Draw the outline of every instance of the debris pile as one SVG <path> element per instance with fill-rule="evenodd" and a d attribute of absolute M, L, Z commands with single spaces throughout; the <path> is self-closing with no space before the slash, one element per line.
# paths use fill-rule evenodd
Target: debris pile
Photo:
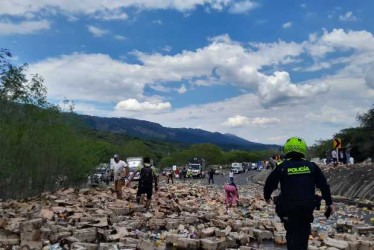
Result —
<path fill-rule="evenodd" d="M 192 249 L 224 249 L 228 248 L 255 249 L 261 242 L 269 241 L 282 245 L 286 244 L 285 230 L 274 212 L 274 207 L 265 203 L 260 193 L 260 186 L 252 185 L 241 189 L 240 206 L 227 211 L 224 204 L 225 198 L 223 191 L 216 188 L 189 184 L 177 184 L 163 187 L 153 196 L 151 211 L 145 211 L 143 201 L 139 206 L 135 202 L 136 189 L 125 188 L 123 200 L 116 199 L 109 188 L 71 189 L 62 190 L 55 193 L 44 193 L 36 197 L 20 201 L 13 200 L 0 202 L 0 247 L 18 249 L 25 246 L 29 249 L 161 249 L 167 248 Z M 314 226 L 310 241 L 310 249 L 355 249 L 374 249 L 373 227 L 363 223 L 362 218 L 342 214 L 335 225 L 329 225 L 323 217 L 323 212 L 318 212 Z"/>

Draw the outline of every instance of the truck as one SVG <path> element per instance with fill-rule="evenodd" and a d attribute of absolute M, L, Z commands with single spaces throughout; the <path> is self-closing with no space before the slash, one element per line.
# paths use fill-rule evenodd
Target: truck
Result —
<path fill-rule="evenodd" d="M 192 177 L 195 178 L 205 178 L 206 172 L 205 164 L 205 160 L 200 158 L 199 158 L 196 157 L 189 160 L 187 168 L 192 171 Z"/>
<path fill-rule="evenodd" d="M 252 167 L 252 163 L 250 162 L 243 162 L 243 166 L 244 172 L 249 172 L 250 171 Z"/>
<path fill-rule="evenodd" d="M 231 164 L 231 169 L 234 174 L 244 173 L 244 171 L 243 164 L 241 163 L 235 162 Z"/>

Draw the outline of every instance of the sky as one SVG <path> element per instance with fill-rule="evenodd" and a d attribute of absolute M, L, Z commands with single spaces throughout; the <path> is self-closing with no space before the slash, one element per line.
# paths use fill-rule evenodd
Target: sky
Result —
<path fill-rule="evenodd" d="M 12 63 L 18 64 L 29 63 L 28 75 L 41 74 L 48 91 L 48 101 L 58 104 L 67 99 L 74 101 L 76 113 L 108 117 L 126 117 L 156 122 L 168 127 L 188 127 L 233 134 L 254 142 L 283 144 L 288 137 L 295 136 L 304 137 L 309 145 L 320 139 L 328 139 L 341 129 L 357 125 L 356 114 L 366 112 L 374 103 L 374 0 L 353 1 L 349 0 L 285 0 L 281 1 L 263 0 L 82 0 L 41 0 L 0 0 L 0 48 L 7 48 L 13 53 Z"/>

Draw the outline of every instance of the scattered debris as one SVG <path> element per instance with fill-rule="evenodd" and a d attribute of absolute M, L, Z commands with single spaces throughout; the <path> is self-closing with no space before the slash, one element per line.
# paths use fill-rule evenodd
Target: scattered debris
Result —
<path fill-rule="evenodd" d="M 55 193 L 44 193 L 39 196 L 20 201 L 11 200 L 0 202 L 0 248 L 24 247 L 34 249 L 164 249 L 168 246 L 183 249 L 256 249 L 265 241 L 280 245 L 286 245 L 285 229 L 275 214 L 273 205 L 266 205 L 261 194 L 262 188 L 254 184 L 241 189 L 241 206 L 227 210 L 224 205 L 225 195 L 223 191 L 216 188 L 193 184 L 176 184 L 161 187 L 152 200 L 152 209 L 146 212 L 144 206 L 135 204 L 136 189 L 124 188 L 123 200 L 116 199 L 109 188 L 100 187 L 76 190 L 72 189 L 61 190 Z M 323 208 L 315 213 L 315 220 L 309 245 L 311 249 L 374 249 L 374 228 L 371 221 L 373 214 L 371 207 L 364 210 L 355 206 L 343 205 L 338 208 L 335 221 L 327 221 L 323 216 Z"/>

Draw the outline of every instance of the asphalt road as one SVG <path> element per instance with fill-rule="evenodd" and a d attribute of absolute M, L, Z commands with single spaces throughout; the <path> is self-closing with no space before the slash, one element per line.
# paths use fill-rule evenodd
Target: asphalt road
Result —
<path fill-rule="evenodd" d="M 249 185 L 250 183 L 250 179 L 249 177 L 259 172 L 254 170 L 249 172 L 234 175 L 234 181 L 236 185 L 240 186 Z M 212 185 L 218 186 L 222 186 L 227 183 L 228 183 L 229 179 L 229 171 L 224 171 L 224 175 L 214 175 L 214 184 Z M 178 182 L 182 181 L 183 182 L 196 183 L 204 185 L 209 185 L 207 176 L 206 178 L 202 179 L 190 179 L 182 180 L 174 178 L 174 181 Z M 166 177 L 162 177 L 160 181 L 166 181 Z"/>

